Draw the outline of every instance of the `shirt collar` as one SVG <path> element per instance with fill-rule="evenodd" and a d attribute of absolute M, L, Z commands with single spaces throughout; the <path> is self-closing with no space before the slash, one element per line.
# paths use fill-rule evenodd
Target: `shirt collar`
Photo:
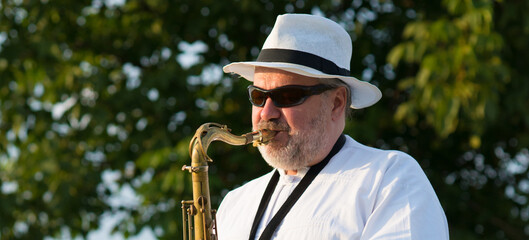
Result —
<path fill-rule="evenodd" d="M 303 167 L 305 168 L 298 169 L 296 175 L 287 175 L 283 169 L 277 169 L 280 175 L 280 180 L 278 180 L 282 183 L 296 183 L 300 181 L 303 178 L 310 168 L 311 167 Z"/>

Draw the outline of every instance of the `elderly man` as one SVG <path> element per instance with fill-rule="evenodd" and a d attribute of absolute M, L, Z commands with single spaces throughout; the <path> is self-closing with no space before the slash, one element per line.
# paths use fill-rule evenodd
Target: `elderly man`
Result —
<path fill-rule="evenodd" d="M 343 133 L 347 110 L 367 107 L 375 103 L 382 97 L 377 87 L 348 75 L 352 49 L 351 38 L 340 25 L 323 17 L 301 14 L 286 14 L 278 17 L 273 29 L 265 42 L 257 61 L 233 63 L 225 66 L 224 71 L 240 75 L 253 83 L 248 88 L 249 98 L 252 105 L 252 122 L 254 130 L 269 129 L 277 132 L 272 142 L 258 148 L 264 159 L 275 170 L 228 193 L 221 204 L 217 218 L 219 239 L 382 239 L 448 239 L 448 229 L 445 215 L 432 187 L 419 165 L 411 156 L 398 151 L 385 151 L 364 146 Z"/>

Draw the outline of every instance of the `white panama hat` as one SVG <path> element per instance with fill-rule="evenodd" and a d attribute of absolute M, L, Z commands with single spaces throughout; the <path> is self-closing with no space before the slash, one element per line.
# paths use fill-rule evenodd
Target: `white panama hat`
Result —
<path fill-rule="evenodd" d="M 266 40 L 256 61 L 244 62 L 237 62 L 226 65 L 223 69 L 225 73 L 235 73 L 248 80 L 253 82 L 255 67 L 263 67 L 279 69 L 301 75 L 317 78 L 337 78 L 348 84 L 351 90 L 351 108 L 358 109 L 368 107 L 376 103 L 383 96 L 377 87 L 369 83 L 350 76 L 350 63 L 352 52 L 352 42 L 348 33 L 337 23 L 329 19 L 319 16 L 304 14 L 286 14 L 278 16 L 274 26 Z"/>

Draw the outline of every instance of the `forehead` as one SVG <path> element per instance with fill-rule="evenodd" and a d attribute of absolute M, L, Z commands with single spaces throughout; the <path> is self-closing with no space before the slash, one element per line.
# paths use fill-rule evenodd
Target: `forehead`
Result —
<path fill-rule="evenodd" d="M 318 83 L 318 79 L 301 75 L 282 70 L 276 69 L 271 68 L 257 67 L 254 74 L 254 85 L 258 87 L 265 88 L 269 89 L 287 85 L 314 85 Z"/>

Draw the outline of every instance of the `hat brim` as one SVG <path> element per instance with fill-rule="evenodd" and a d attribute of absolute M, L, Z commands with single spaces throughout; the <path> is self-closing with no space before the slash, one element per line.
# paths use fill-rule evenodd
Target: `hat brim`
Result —
<path fill-rule="evenodd" d="M 225 66 L 222 70 L 226 73 L 232 73 L 237 74 L 249 81 L 253 81 L 254 71 L 255 73 L 255 67 L 261 67 L 274 68 L 286 71 L 305 76 L 317 78 L 337 78 L 343 81 L 351 87 L 351 108 L 358 109 L 369 107 L 379 101 L 382 96 L 381 91 L 375 86 L 367 82 L 358 80 L 354 77 L 349 76 L 333 75 L 327 74 L 312 68 L 297 64 L 278 62 L 236 62 Z"/>

